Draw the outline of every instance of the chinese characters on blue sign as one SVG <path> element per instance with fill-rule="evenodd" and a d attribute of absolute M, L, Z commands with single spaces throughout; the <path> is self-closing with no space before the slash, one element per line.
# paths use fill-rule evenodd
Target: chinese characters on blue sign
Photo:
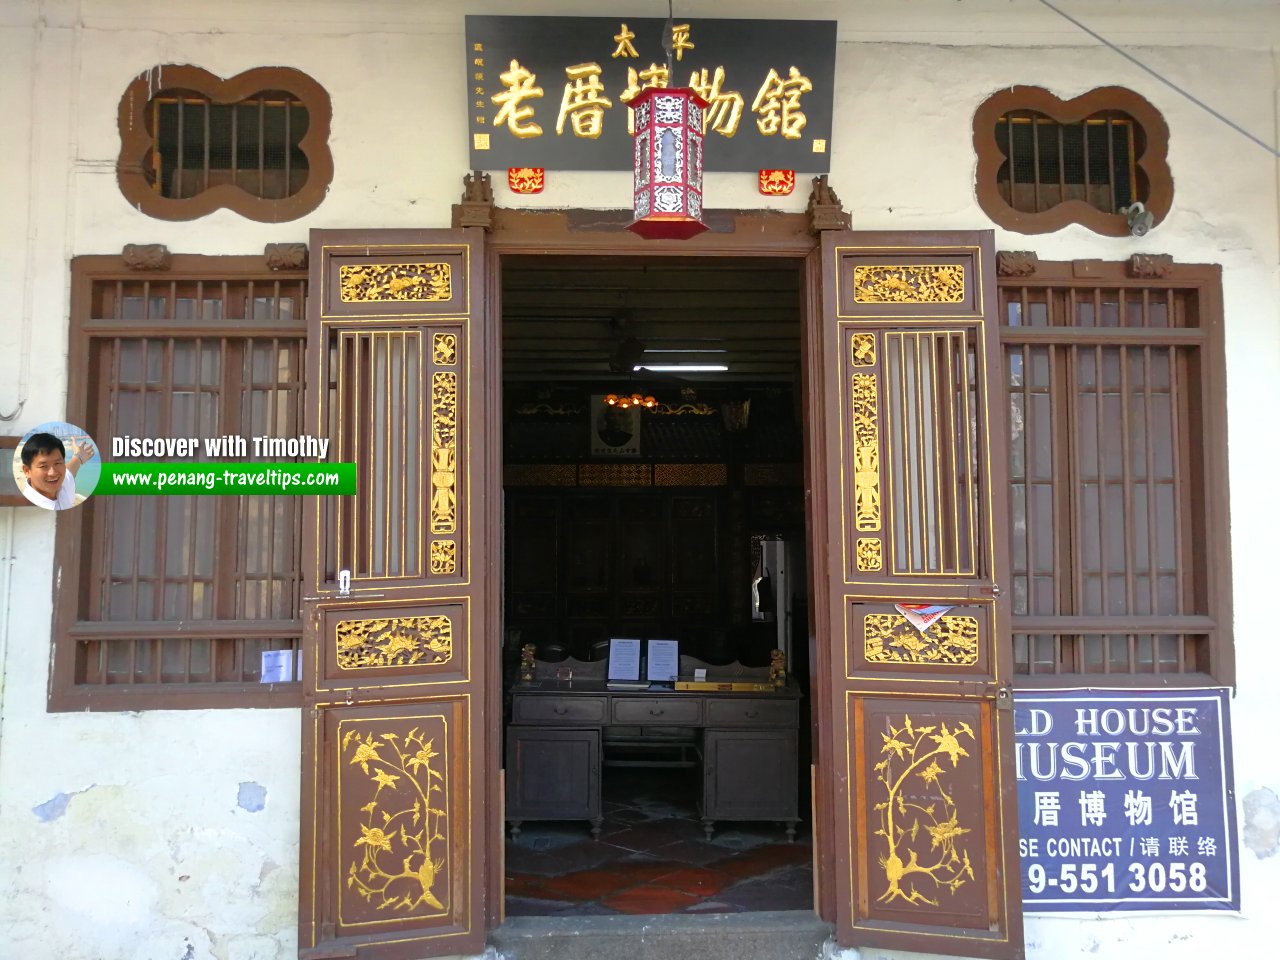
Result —
<path fill-rule="evenodd" d="M 1016 754 L 1023 903 L 1030 912 L 1239 908 L 1238 869 L 1226 690 L 1216 688 L 1175 691 L 1134 691 L 1062 690 L 1018 695 L 1015 706 Z"/>
<path fill-rule="evenodd" d="M 836 29 L 835 21 L 691 20 L 674 24 L 672 69 L 669 73 L 663 41 L 667 21 L 658 19 L 466 16 L 466 49 L 470 158 L 473 169 L 528 167 L 565 170 L 633 170 L 634 122 L 629 104 L 644 88 L 687 85 L 709 103 L 704 118 L 706 171 L 751 171 L 775 168 L 821 173 L 828 172 L 833 96 Z"/>

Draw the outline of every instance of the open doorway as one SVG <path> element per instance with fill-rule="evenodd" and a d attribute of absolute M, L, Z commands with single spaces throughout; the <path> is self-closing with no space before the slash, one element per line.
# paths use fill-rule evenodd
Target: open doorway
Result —
<path fill-rule="evenodd" d="M 808 577 L 804 519 L 803 422 L 800 382 L 803 306 L 802 260 L 770 258 L 509 255 L 502 258 L 504 630 L 503 634 L 504 748 L 507 782 L 506 915 L 583 915 L 727 912 L 812 908 Z M 664 650 L 649 641 L 677 642 L 673 680 L 648 670 Z M 615 640 L 639 640 L 632 681 Z"/>

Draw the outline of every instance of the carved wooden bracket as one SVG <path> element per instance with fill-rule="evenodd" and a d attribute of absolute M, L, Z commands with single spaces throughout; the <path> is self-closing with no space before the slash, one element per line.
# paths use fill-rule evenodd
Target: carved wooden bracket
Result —
<path fill-rule="evenodd" d="M 479 227 L 487 231 L 492 231 L 494 219 L 494 205 L 490 174 L 477 170 L 464 176 L 464 190 L 460 203 L 453 207 L 453 223 L 455 227 Z"/>
<path fill-rule="evenodd" d="M 816 234 L 826 230 L 846 230 L 850 228 L 850 215 L 843 210 L 840 200 L 827 181 L 827 175 L 823 174 L 813 179 L 807 210 L 810 232 Z"/>
<path fill-rule="evenodd" d="M 997 275 L 1003 277 L 1022 277 L 1034 275 L 1038 267 L 1038 257 L 1034 251 L 998 251 L 996 257 Z"/>
<path fill-rule="evenodd" d="M 301 270 L 306 269 L 308 262 L 308 246 L 304 243 L 277 243 L 265 245 L 264 254 L 267 267 L 272 270 Z"/>
<path fill-rule="evenodd" d="M 1128 276 L 1135 278 L 1165 278 L 1171 275 L 1173 268 L 1173 259 L 1172 255 L 1150 254 L 1133 254 L 1127 265 Z"/>
<path fill-rule="evenodd" d="M 159 244 L 126 244 L 122 250 L 122 257 L 124 264 L 128 269 L 140 271 L 159 271 L 168 270 L 172 263 L 172 255 L 166 246 Z"/>

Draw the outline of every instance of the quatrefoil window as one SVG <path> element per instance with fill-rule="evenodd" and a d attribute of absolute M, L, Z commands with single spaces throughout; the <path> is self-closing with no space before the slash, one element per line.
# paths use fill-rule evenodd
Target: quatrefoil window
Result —
<path fill-rule="evenodd" d="M 1052 232 L 1074 222 L 1108 236 L 1129 236 L 1129 225 L 1121 209 L 1141 201 L 1158 225 L 1169 212 L 1174 187 L 1167 162 L 1168 128 L 1158 110 L 1138 94 L 1119 87 L 1099 88 L 1067 102 L 1040 87 L 1016 86 L 993 95 L 976 110 L 974 121 L 974 143 L 978 158 L 976 189 L 978 201 L 991 220 L 1009 229 L 1026 234 Z"/>
<path fill-rule="evenodd" d="M 224 207 L 253 220 L 273 222 L 295 219 L 318 207 L 331 180 L 333 167 L 328 141 L 331 108 L 328 95 L 314 80 L 297 70 L 278 67 L 254 69 L 225 80 L 196 66 L 160 65 L 132 81 L 120 102 L 119 119 L 122 146 L 117 175 L 124 196 L 142 212 L 161 219 L 190 220 Z"/>

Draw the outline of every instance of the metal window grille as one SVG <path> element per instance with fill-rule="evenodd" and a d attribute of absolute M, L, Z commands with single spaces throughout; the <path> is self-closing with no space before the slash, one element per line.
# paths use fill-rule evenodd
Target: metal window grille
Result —
<path fill-rule="evenodd" d="M 88 534 L 81 577 L 82 607 L 70 634 L 75 645 L 74 684 L 79 687 L 171 685 L 256 685 L 263 651 L 300 648 L 302 497 L 92 497 L 85 503 Z M 107 281 L 95 284 L 89 333 L 89 400 L 98 418 L 89 429 L 105 444 L 112 437 L 294 436 L 303 433 L 304 318 L 305 281 L 299 280 Z"/>
<path fill-rule="evenodd" d="M 997 120 L 996 141 L 1005 157 L 997 176 L 998 189 L 1007 204 L 1018 211 L 1032 213 L 1046 211 L 1067 200 L 1080 200 L 1106 213 L 1113 213 L 1137 200 L 1146 200 L 1145 186 L 1139 179 L 1134 156 L 1141 151 L 1141 128 L 1127 115 L 1113 110 L 1095 114 L 1080 122 L 1064 123 L 1032 110 L 1010 111 Z"/>
<path fill-rule="evenodd" d="M 1170 288 L 1026 287 L 1013 282 L 1001 284 L 1005 388 L 1010 419 L 1011 511 L 1015 671 L 1024 675 L 1209 673 L 1210 636 L 1217 626 L 1208 603 L 1207 567 L 1211 560 L 1204 537 L 1203 375 L 1205 332 L 1199 328 L 1197 292 Z"/>
<path fill-rule="evenodd" d="M 151 99 L 150 116 L 155 145 L 151 159 L 153 189 L 166 198 L 187 199 L 218 185 L 234 185 L 262 199 L 282 199 L 298 193 L 308 176 L 308 159 L 298 145 L 310 126 L 308 110 L 297 98 L 283 92 L 264 92 L 233 104 L 214 103 L 209 97 L 193 92 L 165 92 Z"/>

